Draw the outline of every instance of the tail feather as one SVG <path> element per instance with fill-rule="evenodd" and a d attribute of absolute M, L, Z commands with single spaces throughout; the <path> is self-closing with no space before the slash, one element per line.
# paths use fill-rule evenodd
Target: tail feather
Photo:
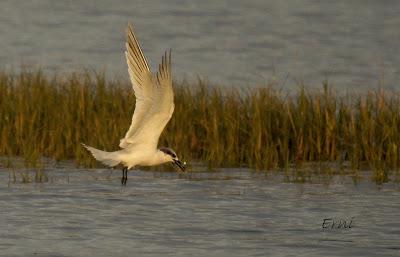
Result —
<path fill-rule="evenodd" d="M 90 151 L 94 158 L 99 161 L 105 165 L 112 167 L 113 167 L 119 164 L 120 162 L 120 160 L 118 160 L 113 152 L 108 152 L 99 150 L 90 146 L 86 145 L 82 143 L 83 146 L 89 151 Z"/>

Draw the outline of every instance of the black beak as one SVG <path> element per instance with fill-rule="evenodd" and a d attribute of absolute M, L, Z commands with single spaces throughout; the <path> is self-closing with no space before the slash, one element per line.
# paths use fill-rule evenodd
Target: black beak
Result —
<path fill-rule="evenodd" d="M 177 160 L 173 160 L 173 164 L 174 164 L 179 167 L 182 171 L 185 171 L 185 167 L 183 163 L 181 161 Z"/>

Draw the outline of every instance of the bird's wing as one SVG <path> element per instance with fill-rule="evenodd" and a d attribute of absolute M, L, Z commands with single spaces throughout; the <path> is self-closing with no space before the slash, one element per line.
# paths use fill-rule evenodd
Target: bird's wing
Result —
<path fill-rule="evenodd" d="M 128 148 L 134 145 L 142 145 L 142 147 L 149 147 L 156 148 L 161 133 L 170 119 L 174 109 L 171 68 L 171 53 L 163 55 L 161 64 L 159 65 L 159 69 L 156 75 L 152 76 L 148 65 L 137 41 L 131 25 L 128 25 L 127 36 L 128 37 L 126 45 L 127 50 L 126 55 L 128 65 L 128 69 L 136 98 L 136 104 L 131 125 L 125 136 L 120 142 L 120 148 Z"/>

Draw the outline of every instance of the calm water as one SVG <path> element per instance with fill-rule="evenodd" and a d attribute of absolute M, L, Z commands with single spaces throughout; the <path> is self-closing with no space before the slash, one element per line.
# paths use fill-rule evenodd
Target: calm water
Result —
<path fill-rule="evenodd" d="M 0 169 L 0 256 L 225 256 L 400 256 L 400 226 L 399 215 L 400 201 L 400 191 L 398 185 L 389 183 L 379 188 L 366 179 L 355 185 L 346 177 L 337 177 L 329 184 L 304 184 L 284 183 L 281 178 L 246 172 L 233 171 L 218 173 L 195 173 L 179 175 L 172 173 L 146 172 L 140 171 L 130 173 L 127 187 L 123 188 L 119 185 L 120 172 L 105 170 L 72 170 L 67 168 L 48 171 L 50 182 L 41 184 L 8 184 L 10 171 Z M 352 229 L 322 229 L 323 218 L 346 219 L 353 217 Z"/>
<path fill-rule="evenodd" d="M 124 31 L 128 21 L 134 22 L 140 40 L 152 66 L 156 67 L 164 49 L 173 48 L 174 70 L 177 77 L 193 79 L 197 73 L 216 83 L 242 85 L 253 85 L 276 79 L 285 87 L 293 88 L 300 80 L 312 85 L 319 85 L 326 77 L 340 89 L 362 90 L 378 86 L 379 77 L 383 78 L 388 88 L 397 88 L 400 77 L 400 2 L 395 0 L 379 1 L 344 1 L 288 0 L 276 1 L 254 0 L 247 1 L 235 0 L 211 0 L 195 1 L 173 0 L 168 1 L 122 0 L 111 1 L 103 0 L 63 0 L 53 1 L 47 0 L 25 1 L 1 0 L 0 5 L 0 66 L 18 68 L 22 63 L 41 65 L 47 70 L 60 72 L 78 70 L 84 67 L 107 70 L 113 75 L 127 78 L 124 56 Z"/>

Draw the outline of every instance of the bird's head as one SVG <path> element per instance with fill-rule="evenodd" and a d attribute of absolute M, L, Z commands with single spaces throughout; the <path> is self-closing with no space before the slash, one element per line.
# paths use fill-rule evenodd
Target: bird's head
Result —
<path fill-rule="evenodd" d="M 175 151 L 170 148 L 166 147 L 162 147 L 162 148 L 158 149 L 165 154 L 164 155 L 168 162 L 172 162 L 173 164 L 177 166 L 183 171 L 185 171 L 185 162 L 183 163 L 179 160 Z"/>

